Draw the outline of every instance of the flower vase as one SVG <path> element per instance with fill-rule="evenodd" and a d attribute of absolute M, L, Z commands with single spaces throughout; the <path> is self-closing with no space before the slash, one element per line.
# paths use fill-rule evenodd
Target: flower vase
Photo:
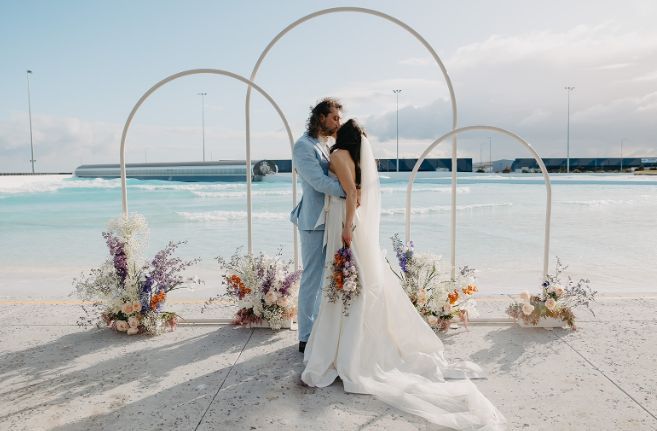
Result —
<path fill-rule="evenodd" d="M 250 328 L 270 328 L 275 330 L 282 329 L 292 329 L 292 330 L 296 329 L 296 322 L 294 322 L 292 318 L 287 318 L 280 321 L 280 326 L 276 324 L 272 325 L 269 321 L 263 319 L 256 323 L 250 323 L 246 326 Z"/>
<path fill-rule="evenodd" d="M 541 317 L 536 326 L 526 322 L 522 319 L 518 319 L 516 320 L 520 327 L 533 327 L 544 328 L 550 330 L 554 328 L 564 328 L 569 325 L 563 320 L 551 317 Z"/>

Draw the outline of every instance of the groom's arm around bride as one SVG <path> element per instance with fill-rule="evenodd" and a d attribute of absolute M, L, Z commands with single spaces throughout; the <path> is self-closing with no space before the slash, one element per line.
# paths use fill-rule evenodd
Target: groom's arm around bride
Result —
<path fill-rule="evenodd" d="M 297 314 L 298 320 L 300 348 L 302 352 L 310 335 L 312 324 L 319 308 L 322 276 L 326 252 L 323 246 L 324 224 L 321 218 L 324 209 L 325 195 L 344 197 L 345 194 L 337 178 L 329 176 L 329 137 L 335 134 L 340 125 L 341 106 L 337 100 L 328 98 L 323 100 L 311 110 L 307 131 L 294 145 L 293 154 L 293 164 L 300 177 L 303 195 L 298 205 L 291 211 L 290 220 L 298 227 L 300 235 L 302 262 L 304 270 L 301 281 Z"/>

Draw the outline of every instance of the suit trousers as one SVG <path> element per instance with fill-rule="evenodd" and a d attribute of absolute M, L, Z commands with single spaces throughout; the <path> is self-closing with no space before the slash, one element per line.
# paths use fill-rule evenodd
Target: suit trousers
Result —
<path fill-rule="evenodd" d="M 298 334 L 299 340 L 305 342 L 309 339 L 313 324 L 318 313 L 321 300 L 321 295 L 323 283 L 323 277 L 326 254 L 326 250 L 323 244 L 324 236 L 324 230 L 299 230 L 300 237 L 303 271 L 300 283 L 300 288 L 298 298 Z"/>

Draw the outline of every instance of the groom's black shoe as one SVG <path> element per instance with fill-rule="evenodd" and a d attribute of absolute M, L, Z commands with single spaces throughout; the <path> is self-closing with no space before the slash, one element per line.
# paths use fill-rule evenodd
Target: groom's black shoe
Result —
<path fill-rule="evenodd" d="M 299 352 L 304 353 L 305 351 L 306 346 L 307 342 L 301 341 L 299 343 Z"/>

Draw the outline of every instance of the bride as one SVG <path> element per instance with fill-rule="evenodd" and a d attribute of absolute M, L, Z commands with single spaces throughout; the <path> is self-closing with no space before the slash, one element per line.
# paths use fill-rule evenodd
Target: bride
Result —
<path fill-rule="evenodd" d="M 378 172 L 371 148 L 364 132 L 355 120 L 350 119 L 339 129 L 335 145 L 331 148 L 330 171 L 339 180 L 347 196 L 346 200 L 327 195 L 323 216 L 317 223 L 325 222 L 325 241 L 327 248 L 325 275 L 329 273 L 334 253 L 343 245 L 350 246 L 358 268 L 358 278 L 362 286 L 360 294 L 353 298 L 346 314 L 341 301 L 332 302 L 323 294 L 319 313 L 314 323 L 304 356 L 305 368 L 301 377 L 306 385 L 325 388 L 340 376 L 346 392 L 373 395 L 391 405 L 445 427 L 457 430 L 504 430 L 505 418 L 468 378 L 484 377 L 480 368 L 469 361 L 451 365 L 445 360 L 442 342 L 415 309 L 385 261 L 379 242 L 380 196 Z M 361 194 L 359 207 L 357 200 L 359 187 Z M 325 278 L 324 291 L 329 282 Z"/>

